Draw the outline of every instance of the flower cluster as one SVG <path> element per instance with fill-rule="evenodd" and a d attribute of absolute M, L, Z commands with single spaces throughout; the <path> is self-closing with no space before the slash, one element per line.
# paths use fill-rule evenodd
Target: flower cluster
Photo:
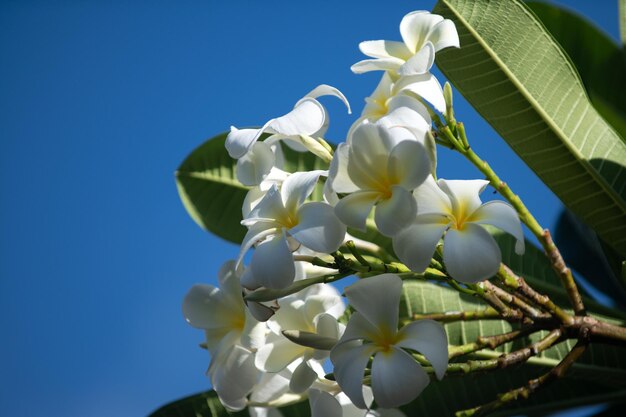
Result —
<path fill-rule="evenodd" d="M 360 43 L 360 50 L 370 58 L 352 65 L 353 72 L 384 71 L 382 78 L 343 142 L 334 149 L 323 139 L 329 123 L 328 111 L 317 99 L 331 94 L 344 102 L 350 113 L 350 106 L 344 95 L 334 87 L 322 84 L 300 99 L 289 113 L 266 122 L 260 129 L 239 129 L 232 127 L 225 144 L 230 156 L 237 159 L 237 178 L 250 189 L 242 207 L 243 225 L 248 228 L 238 259 L 225 264 L 219 275 L 219 287 L 196 285 L 188 292 L 183 305 L 184 315 L 191 325 L 205 330 L 211 361 L 208 371 L 213 386 L 224 406 L 235 411 L 249 406 L 253 416 L 268 413 L 267 409 L 309 397 L 313 416 L 380 415 L 415 399 L 431 380 L 414 356 L 421 353 L 438 379 L 444 376 L 448 362 L 448 344 L 443 326 L 431 320 L 418 320 L 399 328 L 399 309 L 403 285 L 400 277 L 390 273 L 362 279 L 344 290 L 352 314 L 346 320 L 344 300 L 333 286 L 310 279 L 339 271 L 314 267 L 306 261 L 338 252 L 351 237 L 348 233 L 373 229 L 392 240 L 395 257 L 413 271 L 422 274 L 442 243 L 441 257 L 449 277 L 468 284 L 491 278 L 500 268 L 501 255 L 497 244 L 483 225 L 495 226 L 517 238 L 517 251 L 522 253 L 524 241 L 519 218 L 511 206 L 498 200 L 482 204 L 479 195 L 488 183 L 482 180 L 437 180 L 435 143 L 431 129 L 431 115 L 447 109 L 442 86 L 430 72 L 437 50 L 460 46 L 456 28 L 450 20 L 418 10 L 403 17 L 400 27 L 402 42 L 377 40 Z M 283 145 L 301 152 L 310 152 L 329 164 L 328 171 L 285 172 Z M 277 300 L 252 301 L 248 294 L 275 291 Z M 334 378 L 326 378 L 323 365 L 329 358 Z M 374 401 L 378 410 L 369 410 Z"/>

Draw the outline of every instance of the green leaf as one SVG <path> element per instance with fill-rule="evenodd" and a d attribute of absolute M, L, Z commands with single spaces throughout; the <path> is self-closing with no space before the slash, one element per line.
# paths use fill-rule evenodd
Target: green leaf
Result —
<path fill-rule="evenodd" d="M 166 405 L 153 412 L 149 417 L 226 417 L 230 416 L 243 417 L 249 417 L 250 415 L 247 409 L 237 412 L 230 412 L 226 410 L 220 402 L 215 392 L 211 390 L 206 392 L 199 393 L 173 402 Z M 308 401 L 302 401 L 302 402 L 279 408 L 285 417 L 309 417 L 310 411 Z"/>
<path fill-rule="evenodd" d="M 626 145 L 590 103 L 576 71 L 563 51 L 529 9 L 519 0 L 496 1 L 478 0 L 439 0 L 433 12 L 454 20 L 460 37 L 461 49 L 449 48 L 438 53 L 437 64 L 442 71 L 474 107 L 569 208 L 591 227 L 622 256 L 626 254 Z"/>
<path fill-rule="evenodd" d="M 594 106 L 607 122 L 620 134 L 622 139 L 626 141 L 626 95 L 622 93 L 626 90 L 626 52 L 590 22 L 582 17 L 565 9 L 548 3 L 532 2 L 526 3 L 558 42 L 571 59 L 579 74 Z"/>

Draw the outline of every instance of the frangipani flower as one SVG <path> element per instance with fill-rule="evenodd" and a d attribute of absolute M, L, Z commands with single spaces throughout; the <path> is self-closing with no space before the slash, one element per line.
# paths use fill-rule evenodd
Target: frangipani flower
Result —
<path fill-rule="evenodd" d="M 320 85 L 314 89 L 297 102 L 292 111 L 282 116 L 268 121 L 259 129 L 238 129 L 232 126 L 225 143 L 227 151 L 232 158 L 238 159 L 237 170 L 238 179 L 245 185 L 257 185 L 275 164 L 275 156 L 271 146 L 281 139 L 296 150 L 304 151 L 308 149 L 315 153 L 328 153 L 314 138 L 323 136 L 328 127 L 329 119 L 327 110 L 316 98 L 321 96 L 330 95 L 337 97 L 345 103 L 349 113 L 351 112 L 348 101 L 340 91 L 333 87 L 326 85 Z M 263 142 L 256 142 L 264 132 L 272 135 Z"/>
<path fill-rule="evenodd" d="M 183 303 L 183 313 L 186 320 L 194 327 L 204 329 L 206 334 L 206 346 L 212 357 L 208 372 L 213 386 L 223 404 L 230 409 L 241 409 L 245 407 L 245 398 L 256 382 L 258 373 L 254 365 L 254 351 L 264 344 L 267 329 L 264 324 L 256 321 L 246 309 L 242 296 L 242 290 L 233 260 L 223 265 L 218 274 L 219 287 L 202 284 L 194 285 L 185 296 Z"/>
<path fill-rule="evenodd" d="M 346 227 L 339 220 L 330 205 L 320 202 L 305 202 L 306 198 L 311 194 L 320 175 L 325 175 L 326 171 L 311 171 L 291 174 L 282 184 L 279 190 L 276 184 L 272 184 L 266 194 L 241 223 L 250 228 L 243 240 L 239 263 L 245 253 L 255 244 L 260 241 L 253 254 L 249 268 L 248 285 L 250 289 L 261 287 L 276 289 L 285 288 L 293 282 L 295 275 L 295 268 L 292 253 L 300 244 L 317 252 L 330 253 L 337 250 L 342 243 L 346 232 Z"/>
<path fill-rule="evenodd" d="M 497 273 L 501 260 L 501 252 L 494 238 L 481 225 L 492 225 L 514 236 L 517 240 L 515 248 L 516 253 L 524 254 L 524 238 L 519 217 L 511 206 L 501 201 L 491 201 L 481 205 L 480 194 L 489 182 L 484 180 L 448 180 L 440 179 L 437 183 L 431 176 L 413 192 L 418 205 L 418 214 L 413 224 L 393 238 L 393 247 L 399 258 L 413 271 L 422 272 L 427 267 L 439 241 L 444 234 L 443 259 L 447 271 L 454 279 L 468 283 L 474 283 L 491 277 Z"/>
<path fill-rule="evenodd" d="M 363 279 L 345 289 L 345 294 L 350 304 L 356 311 L 350 318 L 343 336 L 331 352 L 331 360 L 334 366 L 334 375 L 341 388 L 358 408 L 368 408 L 363 396 L 362 385 L 365 369 L 373 354 L 371 373 L 371 384 L 376 403 L 382 408 L 393 408 L 410 402 L 427 386 L 430 380 L 427 373 L 405 349 L 413 350 L 421 353 L 430 361 L 437 377 L 441 380 L 446 370 L 448 361 L 447 338 L 442 325 L 432 320 L 422 320 L 409 323 L 398 331 L 399 305 L 402 289 L 402 281 L 398 276 L 391 274 L 384 274 L 374 277 Z"/>
<path fill-rule="evenodd" d="M 355 64 L 351 68 L 354 73 L 362 73 L 375 70 L 389 71 L 402 76 L 417 75 L 427 73 L 433 65 L 435 52 L 451 46 L 459 47 L 459 38 L 454 24 L 451 20 L 445 19 L 441 16 L 432 14 L 426 11 L 414 11 L 404 16 L 400 24 L 400 31 L 403 42 L 379 40 L 361 42 L 359 48 L 364 54 L 373 58 L 361 61 Z"/>
<path fill-rule="evenodd" d="M 350 143 L 340 145 L 335 153 L 330 170 L 329 179 L 334 192 L 347 194 L 335 205 L 335 212 L 341 221 L 348 226 L 361 230 L 365 230 L 366 220 L 371 210 L 375 205 L 375 223 L 381 233 L 387 236 L 392 236 L 410 224 L 414 218 L 417 209 L 411 191 L 422 183 L 430 172 L 430 162 L 423 145 L 405 129 L 387 129 L 379 125 L 365 122 L 354 130 Z"/>
<path fill-rule="evenodd" d="M 294 370 L 290 383 L 290 390 L 296 393 L 305 392 L 318 377 L 318 373 L 312 366 L 315 362 L 319 364 L 328 357 L 329 350 L 317 349 L 295 343 L 283 335 L 283 331 L 298 331 L 329 340 L 338 340 L 344 327 L 337 322 L 337 318 L 343 314 L 345 307 L 339 294 L 335 288 L 329 285 L 318 284 L 297 295 L 287 297 L 278 301 L 281 307 L 267 323 L 271 331 L 265 344 L 258 351 L 254 362 L 258 368 L 265 372 L 278 372 L 285 368 L 294 361 L 301 359 L 301 364 Z"/>

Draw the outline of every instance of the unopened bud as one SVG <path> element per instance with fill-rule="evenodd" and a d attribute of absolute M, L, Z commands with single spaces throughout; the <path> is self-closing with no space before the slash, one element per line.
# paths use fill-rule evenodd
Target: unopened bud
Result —
<path fill-rule="evenodd" d="M 281 332 L 286 338 L 295 343 L 303 346 L 321 350 L 331 350 L 339 340 L 331 337 L 321 336 L 315 333 L 296 330 L 285 330 Z"/>
<path fill-rule="evenodd" d="M 454 124 L 453 98 L 452 88 L 449 82 L 444 83 L 443 93 L 446 106 L 445 118 L 448 124 Z"/>

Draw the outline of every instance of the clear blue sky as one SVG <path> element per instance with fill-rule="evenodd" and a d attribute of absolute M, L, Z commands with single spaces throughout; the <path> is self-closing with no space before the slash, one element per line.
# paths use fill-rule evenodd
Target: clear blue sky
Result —
<path fill-rule="evenodd" d="M 380 74 L 353 75 L 348 67 L 362 58 L 356 45 L 366 39 L 399 39 L 398 24 L 405 13 L 415 9 L 431 9 L 434 1 L 326 1 L 314 2 L 238 1 L 145 1 L 1 1 L 0 6 L 0 177 L 0 330 L 0 414 L 8 416 L 91 417 L 144 415 L 166 402 L 208 388 L 206 353 L 197 347 L 203 335 L 183 322 L 180 304 L 185 292 L 196 282 L 213 282 L 220 263 L 235 256 L 239 248 L 206 234 L 188 217 L 178 199 L 173 172 L 186 155 L 203 140 L 234 125 L 255 125 L 287 112 L 299 97 L 323 82 L 340 88 L 350 99 L 356 114 L 349 118 L 337 100 L 326 100 L 332 118 L 329 138 L 340 141 L 378 81 Z M 465 103 L 457 99 L 457 116 L 465 122 L 474 145 L 524 198 L 545 225 L 553 226 L 560 204 Z M 567 2 L 617 37 L 616 1 Z M 440 176 L 450 178 L 479 177 L 468 166 L 445 151 L 440 152 Z"/>

